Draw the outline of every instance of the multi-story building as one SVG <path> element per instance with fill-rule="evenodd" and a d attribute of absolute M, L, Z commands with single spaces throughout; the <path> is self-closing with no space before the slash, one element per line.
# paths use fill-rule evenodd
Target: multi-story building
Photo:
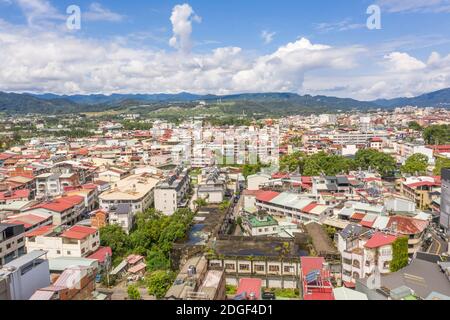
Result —
<path fill-rule="evenodd" d="M 251 236 L 270 236 L 277 235 L 279 231 L 279 225 L 277 221 L 271 216 L 263 213 L 259 213 L 255 215 L 251 215 L 243 219 L 243 227 L 246 233 Z"/>
<path fill-rule="evenodd" d="M 281 193 L 270 191 L 266 191 L 259 193 L 256 197 L 256 206 L 257 210 L 264 211 L 272 215 L 290 219 L 294 223 L 303 223 L 313 221 L 319 222 L 318 221 L 332 215 L 332 207 L 320 204 L 310 197 L 303 195 L 287 192 Z"/>
<path fill-rule="evenodd" d="M 127 204 L 131 206 L 131 210 L 134 215 L 139 212 L 143 212 L 152 206 L 154 199 L 154 190 L 159 180 L 147 174 L 140 175 L 133 175 L 116 182 L 112 187 L 112 189 L 103 193 L 99 197 L 100 207 L 108 211 L 115 208 L 119 204 Z"/>
<path fill-rule="evenodd" d="M 36 198 L 42 199 L 45 198 L 58 196 L 62 194 L 63 190 L 60 184 L 59 174 L 49 173 L 45 173 L 36 177 Z"/>
<path fill-rule="evenodd" d="M 353 224 L 349 224 L 344 230 L 337 234 L 337 245 L 342 257 L 342 280 L 346 286 L 353 286 L 358 279 L 367 277 L 373 274 L 376 268 L 380 274 L 386 274 L 390 272 L 390 263 L 392 259 L 392 244 L 397 238 L 397 236 L 389 233 L 377 232 L 359 225 Z"/>
<path fill-rule="evenodd" d="M 450 169 L 442 169 L 442 186 L 441 193 L 440 214 L 440 224 L 446 231 L 450 235 Z"/>
<path fill-rule="evenodd" d="M 49 263 L 46 257 L 46 251 L 37 250 L 24 255 L 19 258 L 14 260 L 0 268 L 0 300 L 28 300 L 34 293 L 37 289 L 50 285 L 50 276 Z"/>
<path fill-rule="evenodd" d="M 412 177 L 408 178 L 400 184 L 400 193 L 416 203 L 416 206 L 422 210 L 428 209 L 430 206 L 433 199 L 431 198 L 430 193 L 437 190 L 441 187 L 441 182 L 437 181 L 435 177 L 421 176 L 423 177 Z"/>
<path fill-rule="evenodd" d="M 53 226 L 44 226 L 28 233 L 25 236 L 25 245 L 28 253 L 34 250 L 46 250 L 48 258 L 69 257 L 86 257 L 92 254 L 98 250 L 100 246 L 100 238 L 98 229 L 81 226 L 76 226 L 66 229 Z"/>
<path fill-rule="evenodd" d="M 58 198 L 47 202 L 43 202 L 26 210 L 27 213 L 40 215 L 41 214 L 49 214 L 53 216 L 53 225 L 72 225 L 82 220 L 83 214 L 86 213 L 87 209 L 85 205 L 85 198 L 80 196 L 66 196 L 64 197 Z"/>
<path fill-rule="evenodd" d="M 186 196 L 189 189 L 189 183 L 190 181 L 187 168 L 183 170 L 181 167 L 178 167 L 165 181 L 158 183 L 155 189 L 155 209 L 161 212 L 166 215 L 172 215 L 179 207 L 187 206 L 187 201 Z"/>
<path fill-rule="evenodd" d="M 24 225 L 18 224 L 8 224 L 0 223 L 0 265 L 6 264 L 17 258 L 25 253 L 25 248 L 24 235 L 25 230 Z"/>

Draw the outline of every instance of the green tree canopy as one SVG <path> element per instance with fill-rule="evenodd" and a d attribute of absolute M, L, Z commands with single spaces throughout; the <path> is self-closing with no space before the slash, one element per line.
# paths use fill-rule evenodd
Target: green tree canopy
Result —
<path fill-rule="evenodd" d="M 109 225 L 100 229 L 100 233 L 101 243 L 102 246 L 107 246 L 111 247 L 114 257 L 121 257 L 125 255 L 129 249 L 129 239 L 127 235 L 120 226 L 116 225 Z"/>
<path fill-rule="evenodd" d="M 141 295 L 137 287 L 133 285 L 129 285 L 127 289 L 128 297 L 131 300 L 141 300 Z"/>
<path fill-rule="evenodd" d="M 390 271 L 392 272 L 396 272 L 408 265 L 408 238 L 406 237 L 401 237 L 394 241 L 392 245 L 393 251 L 392 260 L 390 264 Z"/>
<path fill-rule="evenodd" d="M 175 273 L 168 271 L 160 270 L 151 273 L 146 279 L 146 282 L 149 295 L 152 295 L 159 299 L 163 298 L 172 284 L 175 279 Z"/>
<path fill-rule="evenodd" d="M 423 132 L 423 137 L 427 144 L 435 145 L 446 144 L 450 143 L 450 125 L 434 125 L 427 127 Z"/>
<path fill-rule="evenodd" d="M 357 152 L 355 156 L 355 166 L 363 170 L 367 170 L 370 168 L 375 169 L 381 174 L 386 174 L 395 170 L 396 168 L 396 163 L 395 159 L 391 156 L 382 152 L 380 152 L 374 149 L 365 149 Z"/>
<path fill-rule="evenodd" d="M 303 174 L 307 176 L 315 176 L 319 175 L 323 173 L 326 175 L 334 175 L 342 173 L 348 173 L 353 167 L 353 163 L 351 160 L 341 156 L 335 155 L 329 155 L 322 151 L 306 158 L 304 166 Z"/>
<path fill-rule="evenodd" d="M 442 169 L 446 168 L 446 169 L 450 168 L 450 159 L 442 158 L 437 158 L 434 171 L 433 170 L 433 174 L 438 176 L 441 175 L 442 171 Z"/>
<path fill-rule="evenodd" d="M 416 131 L 422 131 L 423 129 L 418 122 L 414 121 L 410 122 L 409 121 L 408 128 Z"/>
<path fill-rule="evenodd" d="M 307 157 L 306 153 L 300 152 L 296 152 L 289 155 L 283 156 L 280 160 L 280 171 L 284 171 L 293 172 L 297 171 L 302 172 L 304 171 L 305 161 Z"/>
<path fill-rule="evenodd" d="M 402 173 L 410 174 L 413 175 L 417 173 L 418 174 L 425 174 L 428 166 L 428 158 L 426 155 L 420 154 L 414 154 L 407 159 L 405 163 L 401 168 Z"/>

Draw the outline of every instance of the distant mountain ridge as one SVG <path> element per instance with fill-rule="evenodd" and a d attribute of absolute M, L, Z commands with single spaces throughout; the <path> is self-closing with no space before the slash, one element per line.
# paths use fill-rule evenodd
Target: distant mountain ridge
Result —
<path fill-rule="evenodd" d="M 119 94 L 105 95 L 101 94 L 83 95 L 30 94 L 26 93 L 21 94 L 0 92 L 0 111 L 12 114 L 37 113 L 45 114 L 64 113 L 75 113 L 101 110 L 116 109 L 132 105 L 159 104 L 163 105 L 177 103 L 192 103 L 198 101 L 215 102 L 220 101 L 224 102 L 237 101 L 252 103 L 264 103 L 264 112 L 269 113 L 272 109 L 278 112 L 285 108 L 291 112 L 295 112 L 296 108 L 303 110 L 322 111 L 328 109 L 339 110 L 389 108 L 409 105 L 423 107 L 427 106 L 434 107 L 450 107 L 450 88 L 410 98 L 383 99 L 372 101 L 361 101 L 353 99 L 323 96 L 300 95 L 295 93 L 283 92 L 253 93 L 234 94 L 221 96 L 217 95 L 201 95 L 184 92 L 176 94 Z"/>

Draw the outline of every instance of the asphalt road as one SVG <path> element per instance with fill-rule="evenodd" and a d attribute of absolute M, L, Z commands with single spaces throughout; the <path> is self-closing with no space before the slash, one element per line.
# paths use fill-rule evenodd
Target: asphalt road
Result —
<path fill-rule="evenodd" d="M 429 253 L 436 254 L 440 255 L 440 254 L 448 252 L 448 243 L 445 241 L 438 235 L 433 231 L 429 232 L 431 233 L 433 240 L 432 244 L 431 245 L 427 251 Z"/>

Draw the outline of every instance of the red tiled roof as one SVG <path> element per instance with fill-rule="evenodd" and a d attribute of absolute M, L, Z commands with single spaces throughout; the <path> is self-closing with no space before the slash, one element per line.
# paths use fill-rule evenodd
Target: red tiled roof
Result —
<path fill-rule="evenodd" d="M 397 232 L 408 235 L 415 234 L 422 232 L 428 225 L 428 221 L 420 220 L 412 218 L 401 216 L 393 216 L 392 218 L 391 216 L 387 225 L 387 228 L 391 228 L 396 221 L 397 225 Z"/>
<path fill-rule="evenodd" d="M 356 220 L 363 220 L 366 215 L 362 213 L 354 213 L 351 217 L 351 219 Z"/>
<path fill-rule="evenodd" d="M 255 297 L 258 301 L 259 300 L 261 296 L 262 281 L 263 280 L 259 279 L 244 278 L 239 281 L 239 285 L 236 294 L 239 295 L 245 293 L 247 294 L 247 296 L 254 292 L 255 296 Z"/>
<path fill-rule="evenodd" d="M 0 195 L 0 200 L 17 199 L 24 198 L 28 198 L 30 194 L 30 191 L 27 189 L 20 189 L 22 190 L 18 190 L 12 191 L 10 195 L 6 195 L 9 193 L 7 192 L 1 192 Z"/>
<path fill-rule="evenodd" d="M 80 226 L 74 226 L 69 229 L 61 234 L 61 237 L 72 239 L 80 240 L 84 239 L 90 235 L 96 233 L 98 229 L 88 227 Z"/>
<path fill-rule="evenodd" d="M 28 237 L 42 236 L 52 232 L 55 227 L 56 226 L 50 225 L 46 226 L 43 226 L 27 233 L 25 236 Z"/>
<path fill-rule="evenodd" d="M 4 160 L 14 157 L 14 155 L 13 154 L 5 153 L 0 153 L 0 160 Z"/>
<path fill-rule="evenodd" d="M 372 221 L 364 221 L 364 220 L 360 222 L 360 226 L 361 225 L 365 227 L 370 228 L 374 225 L 375 221 L 376 220 Z"/>
<path fill-rule="evenodd" d="M 108 254 L 111 258 L 112 254 L 112 249 L 109 247 L 100 247 L 98 250 L 88 257 L 88 259 L 93 259 L 97 260 L 101 263 L 103 263 L 104 262 L 106 258 L 106 254 Z"/>
<path fill-rule="evenodd" d="M 370 240 L 368 240 L 364 246 L 367 248 L 372 249 L 377 248 L 391 244 L 397 239 L 397 237 L 392 235 L 385 234 L 381 232 L 377 232 L 372 236 Z"/>
<path fill-rule="evenodd" d="M 269 202 L 276 197 L 279 196 L 280 193 L 272 191 L 265 191 L 263 192 L 257 196 L 257 200 L 260 201 L 265 202 Z"/>
<path fill-rule="evenodd" d="M 305 276 L 309 273 L 314 270 L 322 270 L 325 259 L 322 257 L 300 257 L 301 267 L 302 272 L 303 276 Z"/>
<path fill-rule="evenodd" d="M 289 173 L 285 173 L 279 172 L 272 175 L 273 180 L 274 179 L 286 179 L 290 177 Z"/>
<path fill-rule="evenodd" d="M 302 211 L 308 213 L 312 210 L 318 206 L 318 204 L 316 203 L 312 203 L 302 209 Z"/>
<path fill-rule="evenodd" d="M 413 183 L 406 185 L 411 188 L 415 188 L 425 186 L 440 186 L 440 184 L 435 182 L 426 181 L 423 181 L 419 182 Z"/>
<path fill-rule="evenodd" d="M 63 212 L 67 210 L 84 201 L 84 197 L 78 196 L 66 196 L 68 197 L 64 197 L 56 199 L 50 202 L 44 203 L 39 204 L 32 208 L 41 208 L 57 212 Z"/>

